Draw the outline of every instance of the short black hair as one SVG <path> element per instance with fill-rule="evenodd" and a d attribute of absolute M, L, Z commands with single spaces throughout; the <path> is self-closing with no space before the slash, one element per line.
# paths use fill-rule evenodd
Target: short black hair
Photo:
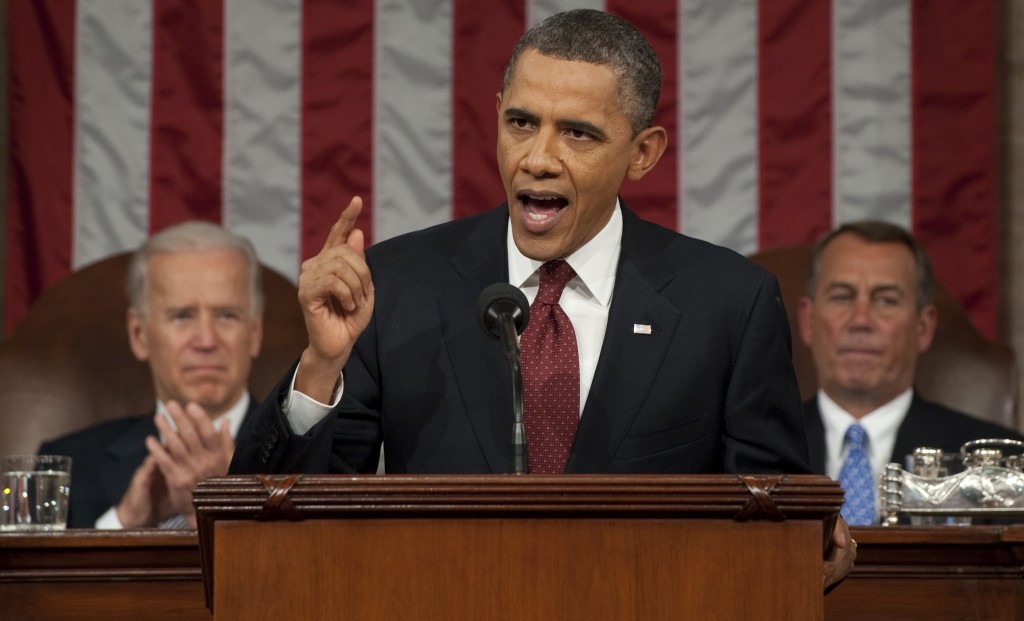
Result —
<path fill-rule="evenodd" d="M 619 80 L 619 92 L 625 112 L 630 118 L 634 136 L 653 124 L 662 85 L 662 74 L 659 60 L 651 45 L 634 26 L 622 19 L 606 12 L 592 9 L 576 9 L 555 14 L 529 29 L 519 40 L 513 50 L 505 70 L 502 88 L 502 93 L 509 87 L 519 58 L 526 50 L 533 49 L 546 56 L 560 59 L 608 66 Z"/>

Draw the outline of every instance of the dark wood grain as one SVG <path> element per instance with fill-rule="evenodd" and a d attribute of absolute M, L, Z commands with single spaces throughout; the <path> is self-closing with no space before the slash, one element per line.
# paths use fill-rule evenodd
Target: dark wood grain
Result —
<path fill-rule="evenodd" d="M 905 620 L 954 621 L 981 619 L 988 621 L 1018 621 L 1024 618 L 1024 525 L 955 527 L 951 526 L 915 527 L 857 527 L 850 530 L 858 544 L 858 559 L 853 574 L 826 598 L 826 618 L 830 621 L 901 621 Z"/>
<path fill-rule="evenodd" d="M 0 533 L 0 619 L 15 621 L 38 621 L 185 620 L 211 620 L 211 615 L 205 606 L 196 533 L 187 531 L 116 531 L 70 530 L 63 533 Z"/>
<path fill-rule="evenodd" d="M 624 496 L 617 483 L 597 482 L 586 492 L 526 481 L 534 500 L 521 506 L 495 492 L 490 502 L 468 503 L 469 481 L 436 481 L 432 489 L 444 502 L 425 504 L 431 493 L 411 494 L 408 479 L 375 486 L 349 480 L 349 502 L 356 506 L 358 496 L 381 512 L 375 517 L 360 516 L 354 505 L 343 518 L 325 516 L 342 510 L 322 497 L 335 482 L 312 484 L 299 509 L 323 516 L 276 523 L 279 533 L 268 536 L 250 519 L 216 519 L 225 536 L 251 546 L 257 562 L 228 564 L 224 574 L 246 580 L 275 596 L 273 604 L 257 609 L 248 600 L 224 605 L 252 618 L 299 619 L 325 597 L 363 587 L 326 619 L 361 606 L 373 613 L 345 618 L 387 618 L 394 609 L 415 600 L 438 619 L 456 606 L 479 607 L 477 619 L 497 618 L 493 611 L 525 606 L 554 611 L 549 618 L 569 619 L 603 596 L 607 601 L 593 619 L 724 618 L 772 618 L 750 607 L 760 597 L 773 606 L 798 567 L 806 566 L 812 546 L 788 551 L 770 531 L 780 523 L 723 521 L 712 517 L 679 518 L 687 504 L 715 513 L 737 502 L 711 503 L 702 492 L 673 498 L 672 480 L 640 486 Z M 78 530 L 45 534 L 0 533 L 0 620 L 33 621 L 213 619 L 205 604 L 196 532 Z M 1024 619 L 1024 525 L 1009 526 L 853 528 L 860 556 L 851 576 L 823 600 L 824 618 L 830 621 L 947 621 L 977 619 L 1004 621 Z M 703 599 L 708 587 L 730 586 L 729 580 L 738 580 L 748 587 L 743 597 Z M 576 589 L 559 597 L 537 595 L 544 585 L 565 577 Z M 674 605 L 701 611 L 668 617 L 653 603 L 668 592 Z M 441 582 L 461 573 L 473 576 L 482 587 L 443 588 Z M 560 496 L 564 511 L 560 517 L 544 517 L 535 507 Z M 600 489 L 630 501 L 625 511 L 610 511 L 610 499 L 594 492 Z M 429 556 L 431 571 L 413 571 L 405 559 L 419 555 Z M 241 513 L 259 511 L 264 492 L 240 503 Z M 682 561 L 693 571 L 666 578 L 666 564 Z M 575 523 L 573 541 L 556 536 L 567 520 Z M 723 546 L 704 530 L 723 528 L 730 542 Z M 725 578 L 725 564 L 740 566 L 739 578 Z M 246 479 L 241 487 L 247 494 L 263 487 Z M 319 559 L 314 564 L 297 564 L 300 554 Z M 392 539 L 391 552 L 377 543 L 384 536 Z M 653 518 L 637 520 L 635 516 L 656 508 Z M 237 485 L 238 481 L 218 481 L 218 489 Z M 463 517 L 434 519 L 446 511 Z M 719 484 L 712 479 L 698 479 L 709 488 Z M 308 529 L 309 536 L 292 535 L 292 530 Z"/>
<path fill-rule="evenodd" d="M 528 476 L 390 476 L 226 477 L 205 481 L 195 493 L 208 591 L 217 621 L 266 617 L 323 618 L 341 614 L 354 619 L 578 619 L 655 620 L 684 618 L 721 619 L 773 618 L 810 620 L 823 618 L 822 559 L 827 531 L 843 500 L 836 482 L 820 476 Z"/>

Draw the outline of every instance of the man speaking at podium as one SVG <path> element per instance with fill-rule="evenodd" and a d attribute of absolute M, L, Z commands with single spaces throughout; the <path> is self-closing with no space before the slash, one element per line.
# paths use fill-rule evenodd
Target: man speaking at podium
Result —
<path fill-rule="evenodd" d="M 354 226 L 362 201 L 355 197 L 329 233 L 323 251 L 303 264 L 298 291 L 310 342 L 293 369 L 258 410 L 251 434 L 238 440 L 231 472 L 374 473 L 382 445 L 388 473 L 509 473 L 512 441 L 512 379 L 500 346 L 478 326 L 476 299 L 492 282 L 512 283 L 532 302 L 529 321 L 520 341 L 530 473 L 809 473 L 799 394 L 790 358 L 790 333 L 776 278 L 737 254 L 641 220 L 617 197 L 623 179 L 641 180 L 656 164 L 668 144 L 666 130 L 652 124 L 661 86 L 661 65 L 646 39 L 628 23 L 603 11 L 578 10 L 557 14 L 528 31 L 513 50 L 497 99 L 497 160 L 508 203 L 488 212 L 379 243 L 364 254 L 363 233 Z M 845 535 L 838 533 L 837 545 L 852 552 Z"/>

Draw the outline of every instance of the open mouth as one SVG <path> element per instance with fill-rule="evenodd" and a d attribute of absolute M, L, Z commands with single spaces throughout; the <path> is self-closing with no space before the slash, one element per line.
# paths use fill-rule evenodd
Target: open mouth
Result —
<path fill-rule="evenodd" d="M 564 210 L 568 205 L 568 200 L 558 195 L 550 194 L 519 193 L 518 198 L 521 209 L 523 225 L 532 232 L 542 232 L 553 227 Z"/>

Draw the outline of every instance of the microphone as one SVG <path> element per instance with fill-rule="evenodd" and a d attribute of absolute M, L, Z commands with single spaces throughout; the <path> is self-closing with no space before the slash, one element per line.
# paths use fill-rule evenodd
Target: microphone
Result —
<path fill-rule="evenodd" d="M 476 305 L 477 315 L 483 329 L 495 339 L 503 339 L 504 314 L 514 325 L 515 334 L 521 334 L 527 325 L 529 314 L 529 305 L 526 297 L 520 289 L 510 284 L 498 282 L 487 287 L 481 292 Z M 511 342 L 518 348 L 514 337 Z"/>
<path fill-rule="evenodd" d="M 522 377 L 520 362 L 520 350 L 517 339 L 527 325 L 529 316 L 529 305 L 525 295 L 516 287 L 507 283 L 494 283 L 483 290 L 477 300 L 476 309 L 478 320 L 486 333 L 502 342 L 504 353 L 512 374 L 513 419 L 512 450 L 511 460 L 513 474 L 527 474 L 527 443 L 524 419 Z"/>

